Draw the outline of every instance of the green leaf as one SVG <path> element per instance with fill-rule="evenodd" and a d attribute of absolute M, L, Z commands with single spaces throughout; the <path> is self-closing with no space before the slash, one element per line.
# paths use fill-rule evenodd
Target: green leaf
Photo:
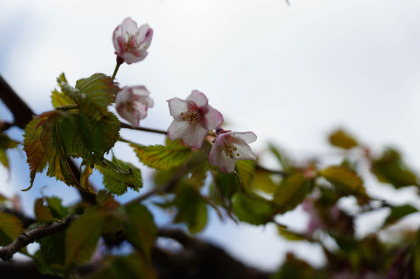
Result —
<path fill-rule="evenodd" d="M 392 184 L 396 188 L 398 188 L 416 185 L 418 186 L 418 179 L 415 173 L 407 167 L 407 166 L 403 161 L 400 154 L 396 150 L 392 149 L 389 149 L 384 152 L 380 158 L 373 160 L 372 165 L 372 171 L 377 177 L 380 182 L 388 183 Z"/>
<path fill-rule="evenodd" d="M 254 176 L 254 178 L 251 184 L 251 188 L 263 191 L 264 192 L 270 194 L 274 194 L 277 189 L 277 186 L 272 179 L 270 173 L 263 171 L 259 171 L 257 170 Z"/>
<path fill-rule="evenodd" d="M 36 241 L 40 244 L 40 249 L 35 253 L 34 258 L 37 267 L 41 274 L 48 274 L 53 275 L 60 276 L 64 277 L 65 271 L 60 267 L 64 265 L 66 256 L 66 237 L 65 239 L 66 233 L 65 231 L 60 231 L 45 237 Z"/>
<path fill-rule="evenodd" d="M 53 216 L 57 218 L 62 218 L 66 217 L 69 213 L 69 210 L 65 207 L 63 206 L 61 202 L 62 202 L 60 198 L 54 197 L 48 197 L 44 199 L 46 199 L 47 203 L 52 215 Z"/>
<path fill-rule="evenodd" d="M 356 172 L 346 167 L 342 166 L 330 166 L 319 173 L 328 181 L 334 185 L 337 189 L 344 192 L 345 194 L 366 195 L 366 194 L 362 179 L 358 176 Z"/>
<path fill-rule="evenodd" d="M 345 131 L 343 130 L 335 130 L 329 137 L 329 143 L 337 147 L 342 148 L 347 150 L 352 148 L 358 146 L 358 142 L 350 135 Z"/>
<path fill-rule="evenodd" d="M 391 211 L 387 218 L 385 220 L 382 226 L 382 228 L 391 225 L 395 223 L 406 216 L 413 213 L 418 212 L 418 210 L 414 207 L 410 205 L 406 204 L 404 205 L 391 207 Z"/>
<path fill-rule="evenodd" d="M 118 195 L 122 195 L 130 188 L 137 192 L 141 188 L 143 184 L 140 170 L 131 163 L 124 162 L 114 157 L 113 156 L 112 161 L 104 160 L 105 165 L 94 165 L 103 175 L 103 181 L 106 188 L 112 193 Z"/>
<path fill-rule="evenodd" d="M 233 211 L 240 221 L 246 222 L 255 225 L 263 225 L 271 221 L 274 210 L 273 206 L 271 202 L 253 194 L 248 195 L 242 192 L 238 192 L 233 196 L 232 201 Z"/>
<path fill-rule="evenodd" d="M 293 173 L 282 180 L 274 195 L 274 202 L 281 207 L 280 209 L 282 213 L 294 209 L 298 205 L 302 203 L 304 199 L 310 192 L 312 188 L 310 181 L 305 178 L 302 174 L 298 173 Z"/>
<path fill-rule="evenodd" d="M 72 222 L 67 230 L 66 235 L 66 252 L 67 250 L 65 265 L 69 266 L 74 263 L 84 263 L 89 261 L 97 245 L 104 222 L 102 216 L 95 211 L 93 210 L 87 212 L 76 220 Z"/>
<path fill-rule="evenodd" d="M 24 232 L 24 229 L 21 221 L 15 216 L 11 214 L 5 213 L 0 211 L 0 246 L 5 246 L 9 244 L 17 238 L 20 234 Z"/>
<path fill-rule="evenodd" d="M 57 80 L 64 94 L 68 97 L 75 100 L 78 105 L 79 105 L 82 112 L 95 120 L 100 120 L 104 116 L 108 115 L 107 107 L 113 102 L 114 95 L 118 92 L 119 89 L 110 77 L 100 73 L 97 73 L 88 78 L 77 80 L 75 88 L 71 87 L 67 82 L 60 79 Z"/>
<path fill-rule="evenodd" d="M 37 221 L 42 222 L 50 222 L 58 220 L 52 214 L 49 208 L 50 207 L 45 206 L 44 203 L 46 199 L 44 198 L 39 198 L 35 201 L 34 210 L 35 216 Z"/>
<path fill-rule="evenodd" d="M 101 119 L 102 120 L 94 120 L 83 114 L 69 114 L 65 117 L 60 118 L 58 122 L 58 131 L 60 143 L 67 156 L 71 156 L 77 158 L 82 157 L 86 163 L 91 164 L 101 161 L 105 153 L 106 153 L 113 147 L 119 136 L 120 125 L 118 119 L 114 114 L 111 113 Z"/>
<path fill-rule="evenodd" d="M 282 227 L 278 226 L 278 234 L 288 241 L 303 241 L 308 239 L 303 235 L 299 233 L 291 231 Z"/>
<path fill-rule="evenodd" d="M 186 223 L 188 228 L 190 232 L 194 234 L 199 232 L 203 230 L 207 223 L 207 211 L 206 202 L 200 194 L 196 188 L 184 185 L 177 194 L 174 203 L 178 210 L 175 219 L 175 223 Z"/>
<path fill-rule="evenodd" d="M 143 252 L 147 259 L 151 260 L 151 253 L 152 249 L 155 244 L 157 236 L 157 228 L 153 216 L 146 207 L 140 204 L 136 203 L 132 203 L 124 206 L 124 210 L 128 218 L 126 225 L 127 231 L 126 233 L 127 239 L 132 245 L 138 249 Z"/>
<path fill-rule="evenodd" d="M 141 162 L 150 167 L 160 170 L 168 170 L 178 166 L 188 161 L 192 153 L 191 148 L 187 146 L 181 145 L 178 140 L 176 145 L 176 143 L 171 144 L 167 146 L 158 145 L 150 146 L 143 146 L 132 143 L 129 145 L 133 148 Z"/>
<path fill-rule="evenodd" d="M 281 166 L 284 170 L 288 170 L 292 168 L 291 165 L 290 159 L 284 154 L 285 153 L 273 144 L 269 144 L 268 146 L 269 150 L 275 157 L 277 159 Z"/>

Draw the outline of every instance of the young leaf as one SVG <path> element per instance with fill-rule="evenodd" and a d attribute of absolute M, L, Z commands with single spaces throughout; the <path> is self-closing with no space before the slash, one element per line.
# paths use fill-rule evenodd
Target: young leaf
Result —
<path fill-rule="evenodd" d="M 272 179 L 270 175 L 270 173 L 263 171 L 256 171 L 254 177 L 251 184 L 251 188 L 260 190 L 266 193 L 271 194 L 275 193 L 277 186 Z"/>
<path fill-rule="evenodd" d="M 34 260 L 38 269 L 41 274 L 46 274 L 59 276 L 64 277 L 65 271 L 59 268 L 64 265 L 66 256 L 66 249 L 65 245 L 66 241 L 65 235 L 65 231 L 60 231 L 45 237 L 36 241 L 40 244 L 40 249 L 36 252 L 34 256 Z"/>
<path fill-rule="evenodd" d="M 245 187 L 248 187 L 251 183 L 253 179 L 255 172 L 255 161 L 253 160 L 238 160 L 236 164 L 236 167 L 240 178 L 242 183 Z"/>
<path fill-rule="evenodd" d="M 329 142 L 333 145 L 337 147 L 342 148 L 347 150 L 352 148 L 358 146 L 358 144 L 356 140 L 344 130 L 335 130 L 329 137 Z"/>
<path fill-rule="evenodd" d="M 67 267 L 74 263 L 84 263 L 88 261 L 91 257 L 97 245 L 104 222 L 102 216 L 95 211 L 92 210 L 87 212 L 76 220 L 72 222 L 67 230 L 66 235 L 66 259 L 65 263 Z"/>
<path fill-rule="evenodd" d="M 405 205 L 397 206 L 392 207 L 390 213 L 383 223 L 382 228 L 391 225 L 395 223 L 399 220 L 410 214 L 414 213 L 419 211 L 414 207 L 410 205 L 406 204 Z"/>
<path fill-rule="evenodd" d="M 356 172 L 346 167 L 342 166 L 331 166 L 319 172 L 323 177 L 335 186 L 338 190 L 342 191 L 347 194 L 355 194 L 366 195 L 366 194 L 362 179 L 358 176 Z"/>
<path fill-rule="evenodd" d="M 298 205 L 302 203 L 305 197 L 309 194 L 311 190 L 311 186 L 310 181 L 307 180 L 302 174 L 298 173 L 293 173 L 282 180 L 274 195 L 274 199 L 273 201 L 283 209 L 282 212 L 286 212 L 286 211 L 294 209 Z"/>
<path fill-rule="evenodd" d="M 127 239 L 131 244 L 139 250 L 145 255 L 147 259 L 150 259 L 152 249 L 156 241 L 157 235 L 157 228 L 152 215 L 146 207 L 140 204 L 136 203 L 132 203 L 124 206 L 124 210 L 128 219 L 126 223 L 126 227 L 127 231 L 126 233 Z"/>
<path fill-rule="evenodd" d="M 5 246 L 9 244 L 17 238 L 20 234 L 24 232 L 24 227 L 23 229 L 22 223 L 17 217 L 11 214 L 5 213 L 0 211 L 0 246 Z"/>
<path fill-rule="evenodd" d="M 240 221 L 246 222 L 255 225 L 263 225 L 270 221 L 272 217 L 273 213 L 273 206 L 271 202 L 253 194 L 248 195 L 241 192 L 237 192 L 232 199 L 233 211 Z"/>
<path fill-rule="evenodd" d="M 191 148 L 187 146 L 182 145 L 178 143 L 174 143 L 166 146 L 159 145 L 151 146 L 143 146 L 132 143 L 129 146 L 133 147 L 137 155 L 141 162 L 150 167 L 160 170 L 168 170 L 175 167 L 179 166 L 187 161 L 190 157 L 192 153 Z"/>
<path fill-rule="evenodd" d="M 69 97 L 75 100 L 83 113 L 95 120 L 100 120 L 103 116 L 108 115 L 107 107 L 112 103 L 114 96 L 118 91 L 119 89 L 110 77 L 100 73 L 97 73 L 88 78 L 77 80 L 75 88 L 71 87 L 68 83 L 60 79 L 58 79 L 59 84 L 64 94 Z"/>
<path fill-rule="evenodd" d="M 186 223 L 190 232 L 194 234 L 199 232 L 203 230 L 207 223 L 207 209 L 205 200 L 195 188 L 188 185 L 184 185 L 177 194 L 174 203 L 178 210 L 175 220 L 176 223 L 180 223 L 182 222 Z"/>
<path fill-rule="evenodd" d="M 76 105 L 76 103 L 74 99 L 62 93 L 55 89 L 55 90 L 52 91 L 51 100 L 53 107 L 56 108 L 61 106 Z"/>
<path fill-rule="evenodd" d="M 129 163 L 124 162 L 114 157 L 113 156 L 112 161 L 104 160 L 105 164 L 101 165 L 94 165 L 103 175 L 103 181 L 106 188 L 112 193 L 118 195 L 122 195 L 130 188 L 137 192 L 142 186 L 142 179 L 140 169 Z"/>
<path fill-rule="evenodd" d="M 418 187 L 418 179 L 414 172 L 408 168 L 406 164 L 403 161 L 400 154 L 396 150 L 392 149 L 389 149 L 384 152 L 380 158 L 373 160 L 372 165 L 372 171 L 376 176 L 380 182 L 388 183 L 392 184 L 396 188 L 417 185 Z"/>

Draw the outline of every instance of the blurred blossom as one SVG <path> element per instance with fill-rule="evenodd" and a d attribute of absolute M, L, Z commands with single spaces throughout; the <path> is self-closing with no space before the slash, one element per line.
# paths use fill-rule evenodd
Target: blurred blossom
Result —
<path fill-rule="evenodd" d="M 154 103 L 152 99 L 149 97 L 150 93 L 144 86 L 135 86 L 131 87 L 125 86 L 119 92 L 116 97 L 116 109 L 119 115 L 130 123 L 132 126 L 137 127 L 139 126 L 139 121 L 147 116 L 147 112 L 148 108 L 153 107 Z"/>

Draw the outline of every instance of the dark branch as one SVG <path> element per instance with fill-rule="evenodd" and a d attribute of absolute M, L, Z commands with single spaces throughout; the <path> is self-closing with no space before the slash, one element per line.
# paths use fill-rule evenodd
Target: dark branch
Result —
<path fill-rule="evenodd" d="M 15 239 L 12 243 L 7 246 L 0 248 L 0 258 L 5 261 L 11 259 L 15 253 L 16 253 L 21 249 L 34 242 L 35 241 L 55 233 L 64 230 L 68 227 L 71 222 L 79 217 L 76 215 L 69 215 L 60 222 L 53 222 L 47 225 L 39 227 L 26 233 L 19 235 L 17 239 Z"/>
<path fill-rule="evenodd" d="M 121 127 L 121 128 L 125 128 L 135 130 L 149 132 L 160 134 L 166 135 L 167 133 L 167 131 L 155 129 L 150 128 L 138 127 L 134 127 L 128 124 L 122 122 L 120 123 Z"/>

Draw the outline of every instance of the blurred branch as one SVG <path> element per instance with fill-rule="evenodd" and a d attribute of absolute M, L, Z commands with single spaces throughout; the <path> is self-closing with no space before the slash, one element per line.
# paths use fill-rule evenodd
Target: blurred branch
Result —
<path fill-rule="evenodd" d="M 167 131 L 156 129 L 140 127 L 134 127 L 128 124 L 121 122 L 120 121 L 121 128 L 125 128 L 135 130 L 149 132 L 160 134 L 167 135 Z"/>

